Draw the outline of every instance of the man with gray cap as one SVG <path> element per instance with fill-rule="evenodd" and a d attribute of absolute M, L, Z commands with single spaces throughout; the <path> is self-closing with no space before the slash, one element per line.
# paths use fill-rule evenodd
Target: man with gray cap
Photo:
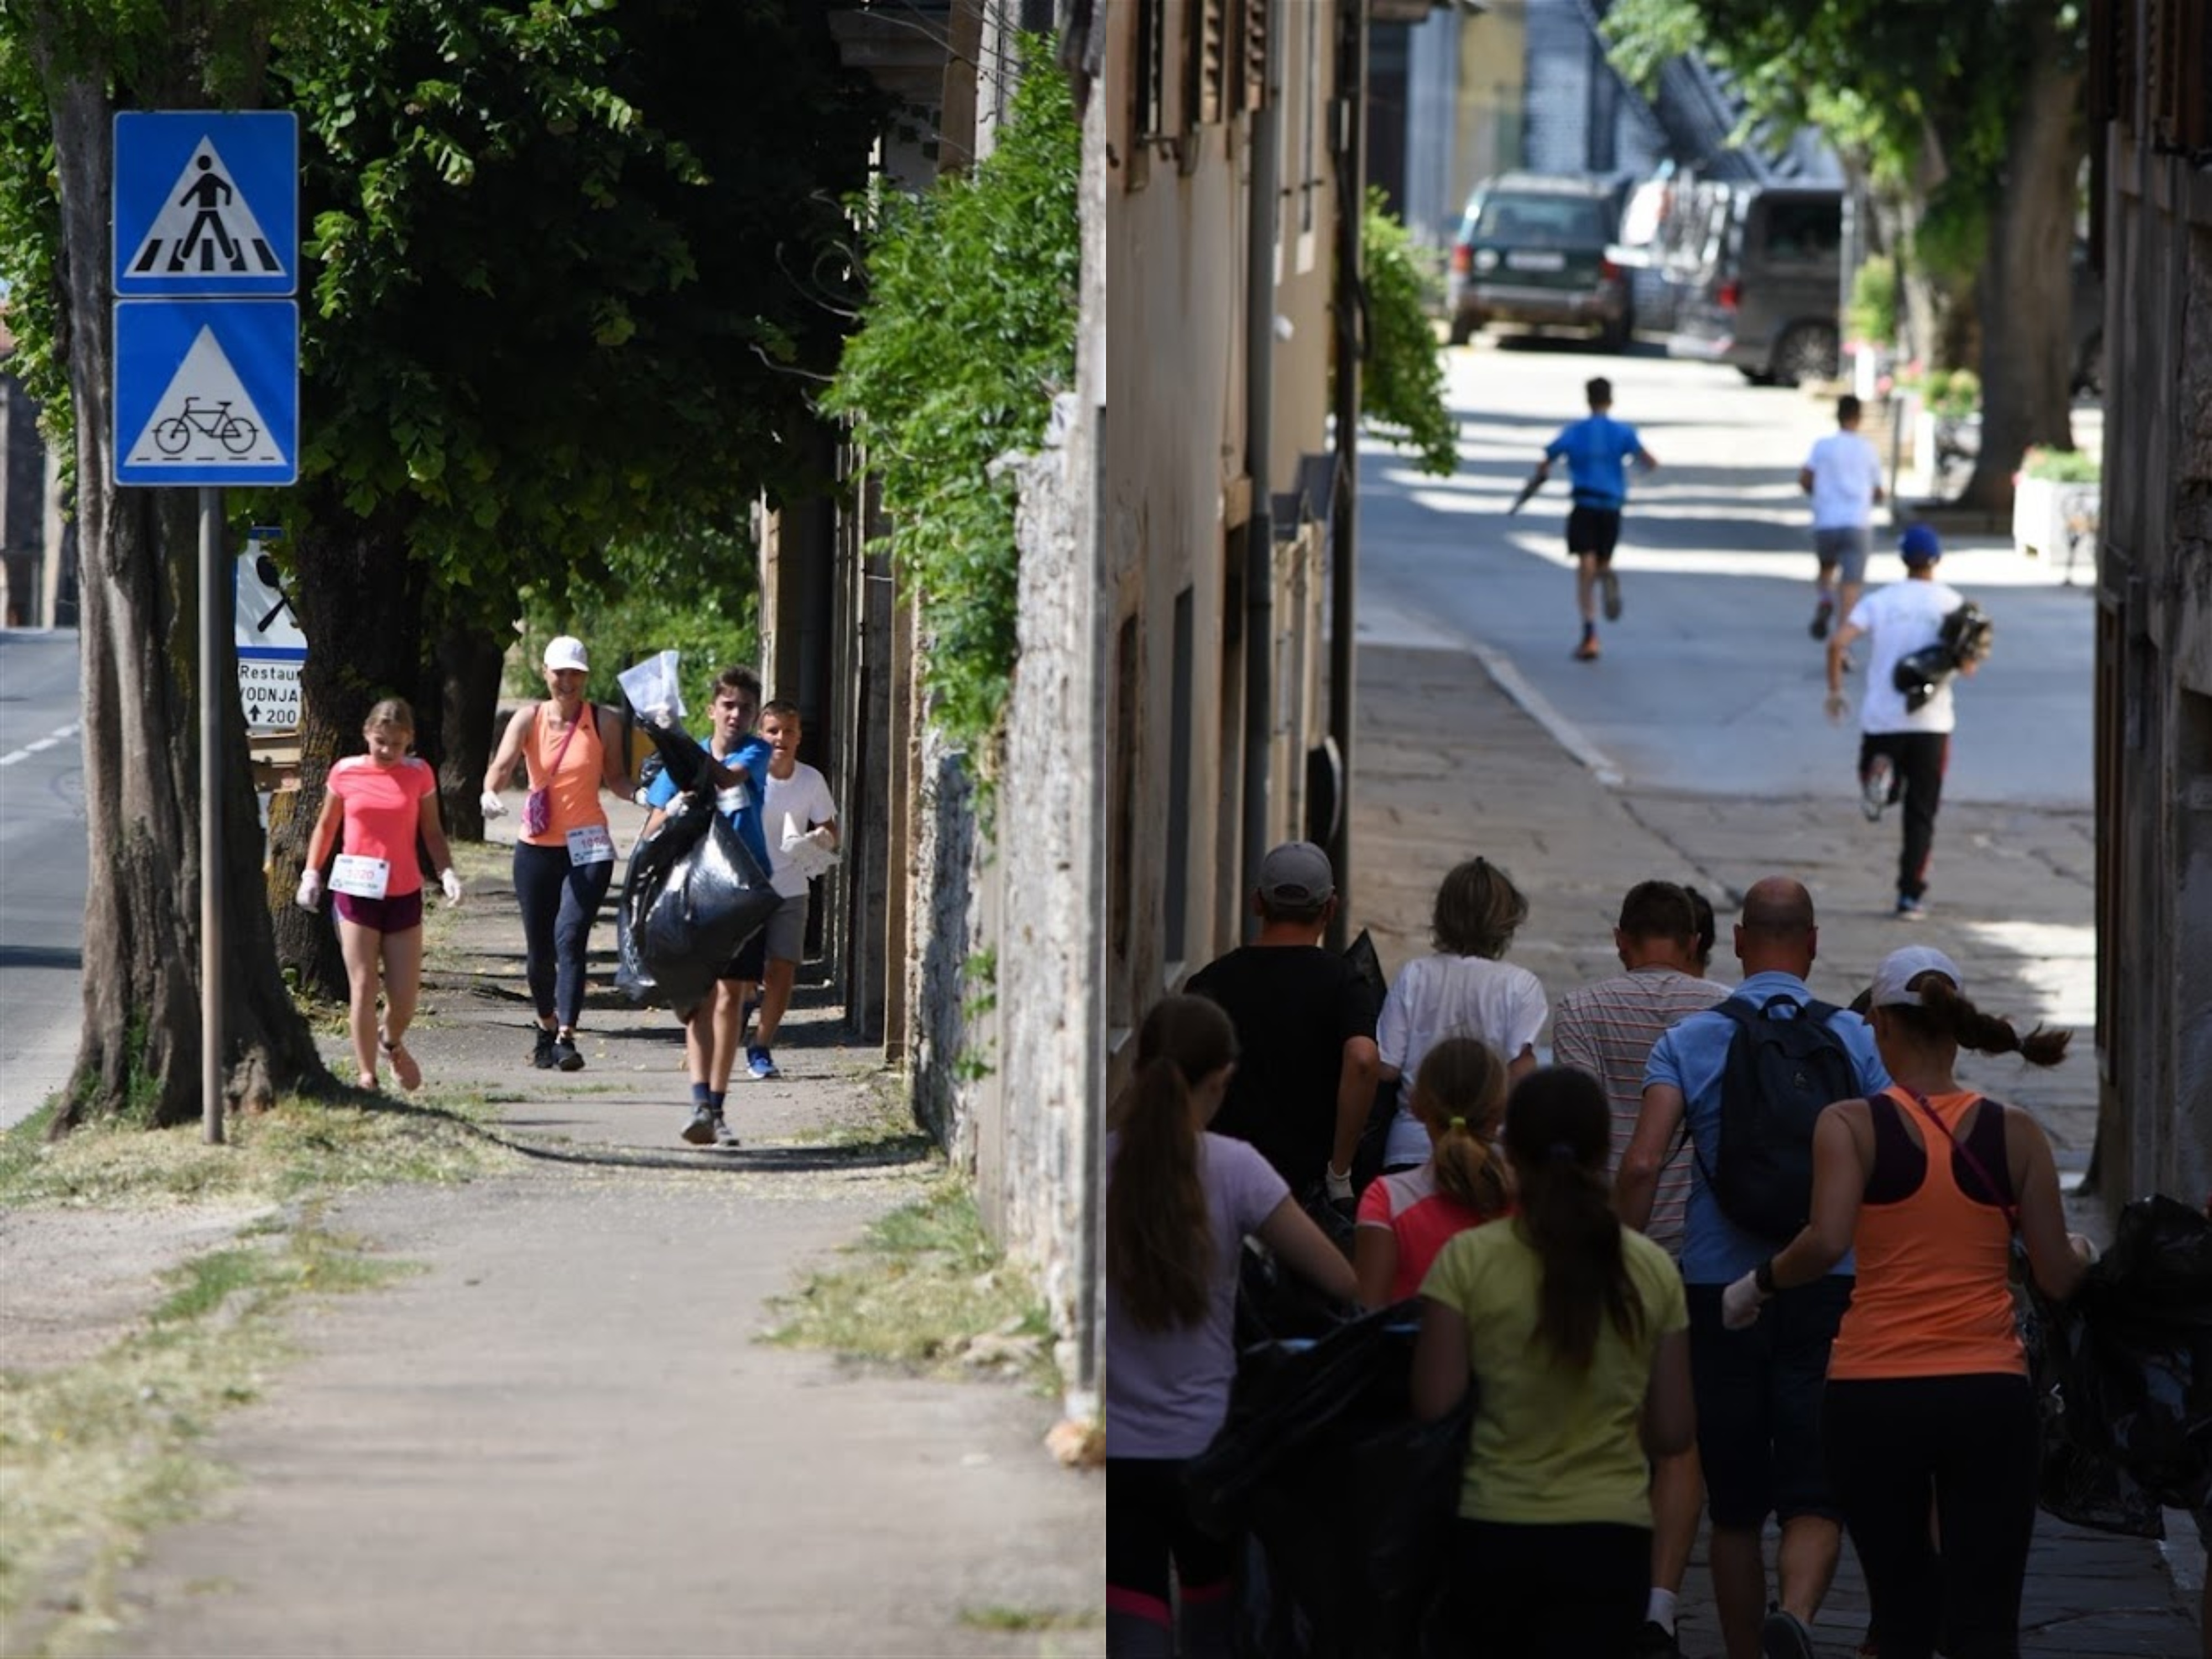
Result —
<path fill-rule="evenodd" d="M 1237 1035 L 1239 1060 L 1212 1131 L 1245 1140 L 1259 1150 L 1302 1200 L 1322 1195 L 1340 1205 L 1351 1200 L 1350 1164 L 1374 1098 L 1381 1064 L 1375 1038 L 1377 1012 L 1373 994 L 1348 963 L 1320 943 L 1337 906 L 1332 868 L 1323 850 L 1306 841 L 1275 846 L 1261 861 L 1252 902 L 1261 925 L 1254 940 L 1210 963 L 1192 978 L 1187 989 L 1216 1001 L 1229 1013 Z"/>
<path fill-rule="evenodd" d="M 1887 805 L 1902 800 L 1903 835 L 1894 913 L 1900 920 L 1917 920 L 1923 912 L 1927 872 L 1955 714 L 1948 675 L 1936 680 L 1931 693 L 1915 702 L 1896 684 L 1900 660 L 1940 641 L 1945 618 L 1966 602 L 1957 590 L 1935 578 L 1935 568 L 1942 556 L 1940 539 L 1932 527 L 1917 522 L 1906 529 L 1899 543 L 1907 578 L 1861 598 L 1827 645 L 1826 708 L 1831 720 L 1841 720 L 1845 706 L 1841 687 L 1846 653 L 1854 640 L 1869 635 L 1870 647 L 1860 714 L 1862 737 L 1858 766 L 1863 811 L 1876 822 Z M 1967 660 L 1957 671 L 1970 675 L 1978 665 Z"/>

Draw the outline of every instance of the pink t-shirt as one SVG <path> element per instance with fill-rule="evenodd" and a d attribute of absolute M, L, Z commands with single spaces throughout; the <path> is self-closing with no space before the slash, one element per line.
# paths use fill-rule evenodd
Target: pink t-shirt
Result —
<path fill-rule="evenodd" d="M 1437 1253 L 1453 1236 L 1496 1218 L 1491 1214 L 1470 1209 L 1437 1189 L 1432 1164 L 1381 1176 L 1370 1182 L 1362 1194 L 1356 1218 L 1359 1225 L 1388 1228 L 1395 1237 L 1399 1254 L 1389 1297 L 1393 1303 L 1417 1294 Z"/>
<path fill-rule="evenodd" d="M 410 756 L 392 766 L 382 768 L 365 755 L 343 757 L 333 765 L 325 781 L 328 791 L 344 804 L 342 850 L 349 854 L 386 860 L 390 866 L 386 897 L 403 897 L 422 890 L 422 873 L 416 849 L 422 798 L 436 790 L 436 775 L 423 760 Z"/>
<path fill-rule="evenodd" d="M 1110 1277 L 1107 1285 L 1106 1426 L 1108 1455 L 1115 1458 L 1176 1459 L 1194 1456 L 1211 1443 L 1226 1417 L 1235 1369 L 1234 1319 L 1242 1243 L 1290 1194 L 1286 1184 L 1260 1152 L 1246 1143 L 1207 1132 L 1200 1136 L 1200 1171 L 1211 1220 L 1210 1297 L 1206 1314 L 1190 1325 L 1163 1332 L 1141 1331 L 1121 1315 Z M 1109 1133 L 1106 1149 L 1109 1192 L 1118 1136 Z"/>

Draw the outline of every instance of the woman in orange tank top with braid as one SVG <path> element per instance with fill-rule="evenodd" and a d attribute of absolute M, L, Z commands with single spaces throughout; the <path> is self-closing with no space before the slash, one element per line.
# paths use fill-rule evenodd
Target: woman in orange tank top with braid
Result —
<path fill-rule="evenodd" d="M 2050 1143 L 2032 1117 L 1960 1087 L 1953 1074 L 1959 1050 L 2020 1054 L 2033 1066 L 2058 1064 L 2072 1034 L 2037 1029 L 2024 1036 L 1966 1000 L 1957 964 L 1939 950 L 1916 945 L 1892 953 L 1875 971 L 1869 1017 L 1893 1087 L 1871 1099 L 1837 1102 L 1820 1115 L 1814 1132 L 1811 1220 L 1790 1244 L 1725 1292 L 1723 1317 L 1733 1328 L 1753 1323 L 1766 1295 L 1820 1278 L 1847 1249 L 1856 1251 L 1857 1282 L 1832 1351 L 1821 1421 L 1831 1482 L 1865 1574 L 1882 1659 L 1929 1659 L 1940 1633 L 1950 1659 L 2011 1659 L 2018 1654 L 2020 1605 L 2036 1504 L 2038 1421 L 2009 1288 L 2010 1239 L 2018 1229 L 2037 1285 L 2055 1299 L 2072 1295 L 2091 1250 L 2067 1232 Z"/>

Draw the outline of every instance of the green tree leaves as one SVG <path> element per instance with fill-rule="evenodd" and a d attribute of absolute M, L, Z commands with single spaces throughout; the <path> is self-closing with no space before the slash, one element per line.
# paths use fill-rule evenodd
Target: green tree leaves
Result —
<path fill-rule="evenodd" d="M 1428 309 L 1436 280 L 1403 225 L 1387 211 L 1385 192 L 1370 185 L 1363 221 L 1363 254 L 1369 335 L 1360 390 L 1363 416 L 1379 429 L 1402 436 L 1420 452 L 1419 470 L 1431 476 L 1449 477 L 1457 468 L 1456 427 L 1443 400 L 1444 374 Z"/>

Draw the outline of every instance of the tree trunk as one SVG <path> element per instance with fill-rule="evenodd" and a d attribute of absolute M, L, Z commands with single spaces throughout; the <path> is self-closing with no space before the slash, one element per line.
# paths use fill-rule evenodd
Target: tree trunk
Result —
<path fill-rule="evenodd" d="M 404 697 L 416 710 L 416 751 L 435 764 L 439 702 L 424 703 L 424 577 L 409 554 L 398 514 L 362 520 L 349 515 L 333 493 L 318 490 L 309 501 L 300 532 L 289 538 L 294 561 L 293 601 L 308 649 L 301 676 L 300 789 L 271 808 L 269 905 L 274 917 L 277 958 L 305 990 L 343 1002 L 349 981 L 330 915 L 301 911 L 290 903 L 325 797 L 325 780 L 336 760 L 363 750 L 362 728 L 369 707 L 386 696 Z"/>
<path fill-rule="evenodd" d="M 440 780 L 448 833 L 453 839 L 483 840 L 483 818 L 479 803 L 483 776 L 489 766 L 504 659 L 503 641 L 487 629 L 450 618 L 440 630 L 437 644 L 437 665 L 441 684 Z"/>
<path fill-rule="evenodd" d="M 2003 189 L 1992 217 L 1989 247 L 1978 281 L 1984 419 L 1978 460 L 1961 501 L 1994 514 L 2010 510 L 2014 476 L 2027 447 L 2037 443 L 2071 448 L 2071 255 L 2078 179 L 2087 143 L 2080 115 L 2081 73 L 2061 69 L 2055 28 L 2046 9 L 2032 12 L 2023 21 L 2031 36 L 2019 111 L 2012 127 Z"/>
<path fill-rule="evenodd" d="M 48 72 L 46 85 L 61 184 L 69 360 L 76 428 L 88 878 L 82 942 L 83 1023 L 76 1066 L 55 1132 L 127 1109 L 138 1120 L 167 1126 L 202 1115 L 199 726 L 196 512 L 191 491 L 119 489 L 112 483 L 112 342 L 108 280 L 112 105 L 96 71 Z M 234 695 L 224 698 L 222 824 L 228 1006 L 224 1091 L 232 1108 L 260 1109 L 289 1090 L 326 1091 L 332 1083 L 276 970 L 260 869 L 262 850 L 241 708 Z M 235 684 L 234 653 L 228 624 L 219 629 L 218 683 Z"/>

